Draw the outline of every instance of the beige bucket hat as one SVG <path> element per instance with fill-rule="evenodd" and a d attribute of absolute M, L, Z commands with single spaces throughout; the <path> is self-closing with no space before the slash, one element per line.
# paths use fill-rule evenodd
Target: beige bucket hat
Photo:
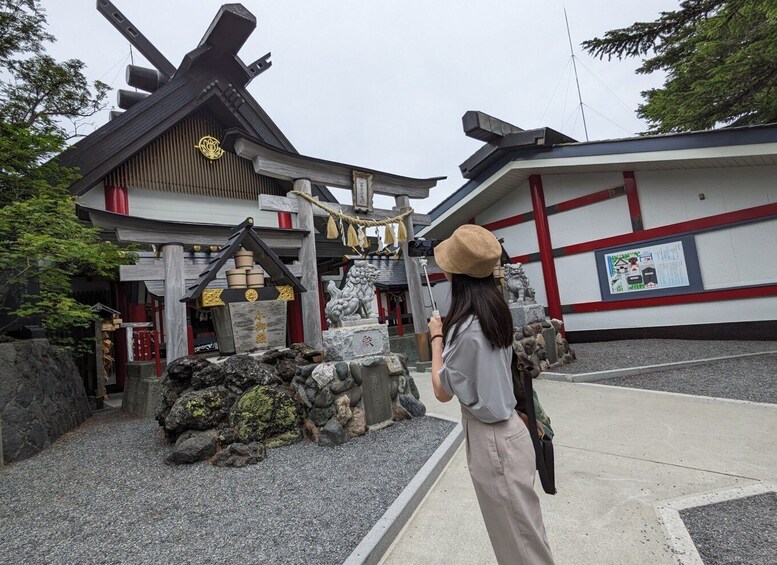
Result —
<path fill-rule="evenodd" d="M 444 271 L 456 274 L 463 274 L 477 278 L 492 276 L 494 268 L 501 256 L 502 249 L 500 244 L 494 235 L 483 227 L 472 224 L 465 224 L 456 229 L 449 238 L 443 241 L 434 248 L 434 255 L 437 265 Z"/>

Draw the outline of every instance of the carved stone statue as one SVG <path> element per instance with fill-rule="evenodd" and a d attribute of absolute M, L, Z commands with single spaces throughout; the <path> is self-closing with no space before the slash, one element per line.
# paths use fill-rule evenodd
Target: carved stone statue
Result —
<path fill-rule="evenodd" d="M 378 268 L 367 261 L 355 261 L 346 277 L 346 282 L 343 289 L 338 289 L 333 280 L 328 283 L 327 290 L 331 297 L 325 308 L 325 314 L 332 327 L 341 327 L 344 320 L 357 320 L 361 318 L 373 318 L 372 301 L 375 295 L 375 283 L 378 278 L 379 272 Z"/>
<path fill-rule="evenodd" d="M 505 283 L 508 293 L 508 304 L 535 304 L 535 290 L 531 287 L 528 279 L 520 263 L 505 265 Z"/>

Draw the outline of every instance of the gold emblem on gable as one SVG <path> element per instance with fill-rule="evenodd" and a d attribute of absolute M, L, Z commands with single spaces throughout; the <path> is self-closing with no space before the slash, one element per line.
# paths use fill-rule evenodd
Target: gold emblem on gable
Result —
<path fill-rule="evenodd" d="M 195 147 L 209 160 L 216 160 L 223 156 L 224 151 L 220 146 L 219 140 L 211 136 L 203 136 Z"/>
<path fill-rule="evenodd" d="M 221 295 L 224 289 L 217 288 L 213 289 L 207 288 L 201 293 L 201 301 L 202 307 L 206 307 L 221 306 L 226 305 L 221 298 Z"/>
<path fill-rule="evenodd" d="M 249 289 L 245 292 L 245 296 L 246 300 L 252 302 L 257 300 L 258 298 L 258 292 L 254 289 Z"/>
<path fill-rule="evenodd" d="M 278 286 L 276 287 L 279 293 L 279 294 L 276 300 L 285 301 L 294 301 L 294 290 L 292 286 L 288 285 L 284 285 L 282 286 Z"/>

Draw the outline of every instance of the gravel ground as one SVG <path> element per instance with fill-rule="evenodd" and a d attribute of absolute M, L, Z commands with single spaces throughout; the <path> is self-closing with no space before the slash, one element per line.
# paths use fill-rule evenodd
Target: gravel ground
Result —
<path fill-rule="evenodd" d="M 0 470 L 0 541 L 0 563 L 50 564 L 123 563 L 314 563 L 318 565 L 342 563 L 453 428 L 454 423 L 426 417 L 402 422 L 331 449 L 304 443 L 268 451 L 266 461 L 241 469 L 219 468 L 203 463 L 172 468 L 162 463 L 169 450 L 155 421 L 130 417 L 117 410 L 105 410 L 37 456 Z"/>
<path fill-rule="evenodd" d="M 777 351 L 777 341 L 720 341 L 653 339 L 643 340 L 627 340 L 591 343 L 570 344 L 577 356 L 577 360 L 567 366 L 552 369 L 553 372 L 576 374 L 665 363 L 767 351 Z"/>
<path fill-rule="evenodd" d="M 598 381 L 597 384 L 673 392 L 720 398 L 737 399 L 765 403 L 777 404 L 777 355 L 765 355 L 756 357 L 719 361 L 707 364 L 684 367 L 673 370 L 629 377 L 620 377 Z"/>
<path fill-rule="evenodd" d="M 777 561 L 777 493 L 766 493 L 760 495 L 683 510 L 680 514 L 703 560 L 706 565 L 720 565 L 738 563 L 752 565 L 774 565 Z"/>

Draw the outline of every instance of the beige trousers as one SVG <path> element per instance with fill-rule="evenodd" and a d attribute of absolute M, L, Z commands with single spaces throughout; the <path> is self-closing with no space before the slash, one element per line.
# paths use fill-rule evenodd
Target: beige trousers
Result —
<path fill-rule="evenodd" d="M 482 423 L 463 408 L 462 421 L 466 439 L 467 461 L 479 504 L 497 560 L 500 565 L 537 565 L 552 564 L 553 560 L 542 518 L 539 498 L 534 489 L 536 466 L 533 445 L 527 428 L 515 411 L 508 420 L 492 424 Z"/>

